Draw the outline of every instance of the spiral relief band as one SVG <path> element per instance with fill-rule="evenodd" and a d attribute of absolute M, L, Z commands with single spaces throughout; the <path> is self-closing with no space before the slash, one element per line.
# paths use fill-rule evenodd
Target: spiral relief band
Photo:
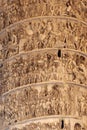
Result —
<path fill-rule="evenodd" d="M 23 0 L 0 0 L 0 130 L 64 130 L 87 130 L 87 25 L 86 10 L 87 4 L 86 0 Z"/>

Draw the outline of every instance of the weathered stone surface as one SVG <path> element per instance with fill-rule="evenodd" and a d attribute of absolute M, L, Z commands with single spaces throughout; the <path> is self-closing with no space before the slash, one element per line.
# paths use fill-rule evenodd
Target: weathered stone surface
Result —
<path fill-rule="evenodd" d="M 71 49 L 73 49 L 81 51 L 85 53 L 87 53 L 87 35 L 86 37 L 87 30 L 87 26 L 80 22 L 76 22 L 75 20 L 64 18 L 62 20 L 61 16 L 60 18 L 47 18 L 32 20 L 26 21 L 17 25 L 10 29 L 10 28 L 6 31 L 2 33 L 0 37 L 2 46 L 2 50 L 1 55 L 3 59 L 8 58 L 15 55 L 19 54 L 19 53 L 24 51 L 25 52 L 37 49 L 52 48 L 65 47 Z M 2 36 L 3 33 L 3 38 Z"/>
<path fill-rule="evenodd" d="M 78 117 L 83 116 L 87 116 L 87 106 L 86 101 L 87 93 L 86 88 L 71 84 L 72 85 L 68 84 L 67 85 L 54 83 L 53 86 L 50 82 L 49 84 L 45 84 L 36 86 L 32 85 L 33 86 L 27 86 L 26 88 L 22 88 L 6 95 L 4 101 L 5 107 L 6 108 L 1 111 L 5 113 L 5 119 L 9 121 L 11 124 L 15 123 L 15 119 L 18 122 L 22 120 L 25 120 L 31 118 L 39 117 L 43 116 L 58 115 L 69 115 L 73 116 L 73 115 Z"/>
<path fill-rule="evenodd" d="M 56 49 L 51 50 L 37 51 L 30 53 L 28 53 L 24 55 L 19 55 L 19 56 L 5 62 L 4 67 L 3 65 L 4 71 L 4 75 L 3 86 L 4 92 L 5 92 L 13 88 L 21 86 L 28 84 L 43 82 L 51 81 L 53 80 L 73 82 L 78 84 L 82 84 L 87 85 L 87 59 L 86 57 L 79 54 L 79 53 L 68 51 L 61 50 L 62 52 L 62 59 L 57 56 L 57 54 L 58 50 Z"/>
<path fill-rule="evenodd" d="M 87 22 L 87 4 L 86 0 L 0 0 L 0 64 L 0 130 L 63 130 L 87 130 Z"/>
<path fill-rule="evenodd" d="M 12 0 L 7 1 L 5 0 L 1 0 L 0 15 L 0 30 L 5 27 L 18 21 L 21 20 L 32 17 L 43 16 L 56 16 L 60 15 L 72 17 L 77 18 L 82 20 L 87 21 L 87 1 L 85 0 L 61 0 L 63 1 L 57 0 L 53 1 L 47 0 L 48 1 L 40 0 L 42 1 L 32 0 L 33 1 L 27 0 L 23 1 L 18 0 L 14 0 L 10 1 Z"/>
<path fill-rule="evenodd" d="M 72 126 L 73 130 L 75 128 L 75 130 L 76 130 L 76 128 L 79 128 L 79 130 L 80 130 L 81 127 L 80 127 L 81 125 L 80 126 L 81 121 L 82 120 L 78 119 L 73 118 L 72 120 L 72 117 L 61 117 L 63 118 L 59 117 L 56 117 L 52 118 L 52 116 L 49 120 L 49 118 L 45 118 L 45 121 L 43 117 L 41 121 L 39 120 L 41 119 L 39 119 L 35 121 L 31 121 L 30 123 L 26 123 L 26 125 L 22 124 L 21 125 L 19 124 L 14 127 L 11 127 L 8 129 L 13 130 L 30 130 L 34 129 L 38 130 L 36 129 L 41 130 L 61 130 L 62 128 L 62 123 L 64 120 L 64 128 L 62 129 L 67 130 L 71 128 L 70 123 L 70 122 L 74 122 L 72 123 L 73 125 Z"/>

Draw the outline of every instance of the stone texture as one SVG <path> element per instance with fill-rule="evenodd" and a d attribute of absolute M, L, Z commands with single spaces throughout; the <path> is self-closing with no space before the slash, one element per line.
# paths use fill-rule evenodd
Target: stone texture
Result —
<path fill-rule="evenodd" d="M 48 48 L 63 47 L 61 48 L 66 47 L 70 49 L 73 49 L 81 51 L 87 53 L 87 37 L 86 35 L 87 31 L 87 26 L 80 22 L 76 22 L 76 21 L 72 19 L 68 19 L 65 17 L 61 18 L 63 17 L 48 18 L 46 17 L 42 19 L 41 19 L 29 20 L 22 23 L 20 23 L 16 25 L 10 29 L 11 28 L 7 28 L 9 29 L 3 32 L 3 37 L 1 33 L 0 41 L 1 39 L 2 48 L 1 55 L 3 59 L 8 58 L 12 56 L 16 55 L 24 51 L 25 52 L 32 50 L 39 49 Z M 29 29 L 31 28 L 32 30 Z M 62 34 L 62 38 L 61 36 Z"/>
<path fill-rule="evenodd" d="M 3 109 L 2 108 L 2 112 L 5 112 L 5 119 L 9 121 L 8 122 L 10 121 L 11 124 L 15 123 L 15 119 L 18 122 L 22 120 L 29 119 L 37 117 L 55 115 L 69 115 L 74 116 L 72 115 L 79 117 L 83 116 L 87 116 L 87 107 L 86 100 L 87 93 L 86 88 L 81 87 L 76 85 L 70 84 L 65 85 L 63 84 L 54 83 L 53 86 L 50 82 L 50 84 L 37 85 L 27 86 L 27 88 L 22 88 L 18 90 L 12 92 L 6 95 L 4 101 L 5 106 L 5 110 Z M 3 117 L 3 114 L 2 115 Z"/>
<path fill-rule="evenodd" d="M 87 130 L 87 22 L 87 4 L 86 0 L 22 0 L 0 0 L 0 64 L 0 130 L 63 130 Z"/>
<path fill-rule="evenodd" d="M 87 1 L 85 0 L 61 0 L 63 1 L 57 0 L 27 0 L 24 1 L 20 0 L 1 0 L 0 3 L 1 1 L 0 12 L 0 29 L 1 29 L 7 26 L 20 20 L 23 20 L 25 18 L 35 17 L 42 16 L 53 16 L 60 15 L 72 17 L 77 18 L 82 20 L 87 21 L 87 12 L 86 14 L 87 8 Z"/>

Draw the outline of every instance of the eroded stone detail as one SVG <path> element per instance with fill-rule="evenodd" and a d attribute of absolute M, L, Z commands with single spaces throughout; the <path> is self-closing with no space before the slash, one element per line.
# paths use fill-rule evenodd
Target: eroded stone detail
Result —
<path fill-rule="evenodd" d="M 66 130 L 70 129 L 70 122 L 74 120 L 75 119 L 69 118 L 67 120 L 67 116 L 65 119 L 60 118 L 60 117 L 56 119 L 55 118 L 51 119 L 50 118 L 48 123 L 48 120 L 44 121 L 45 120 L 34 122 L 32 122 L 28 124 L 25 125 L 27 126 L 20 126 L 20 124 L 17 128 L 17 126 L 13 128 L 10 129 L 12 130 L 16 130 L 14 129 L 19 130 L 26 130 L 24 129 L 29 130 L 35 129 L 46 130 L 62 130 L 62 119 L 64 122 L 64 124 L 63 129 Z M 53 124 L 53 119 L 55 121 Z M 78 123 L 78 120 L 77 121 Z"/>
<path fill-rule="evenodd" d="M 85 53 L 87 52 L 87 38 L 86 34 L 87 26 L 85 26 L 81 23 L 66 19 L 65 20 L 60 18 L 61 19 L 55 18 L 46 18 L 42 19 L 37 19 L 32 21 L 26 22 L 16 25 L 14 26 L 16 27 L 10 30 L 9 28 L 8 31 L 5 33 L 4 31 L 4 36 L 1 35 L 1 40 L 2 48 L 1 55 L 3 59 L 6 59 L 17 54 L 33 50 L 38 49 L 48 48 L 63 47 L 77 50 L 81 51 Z"/>
<path fill-rule="evenodd" d="M 6 62 L 5 63 L 3 68 L 4 74 L 4 80 L 2 81 L 4 92 L 5 92 L 12 89 L 16 87 L 22 86 L 28 84 L 43 82 L 55 80 L 64 81 L 64 82 L 66 81 L 73 82 L 79 84 L 87 84 L 87 74 L 86 70 L 87 66 L 87 58 L 81 55 L 79 55 L 74 52 L 62 51 L 62 56 L 60 59 L 57 55 L 57 50 L 54 49 L 54 50 L 43 51 L 31 53 L 31 56 L 30 53 L 16 57 L 15 59 L 9 60 Z"/>
<path fill-rule="evenodd" d="M 43 0 L 39 1 L 35 0 L 29 1 L 31 0 L 19 1 L 21 0 L 16 0 L 10 1 L 12 0 L 7 1 L 5 0 L 1 0 L 0 6 L 1 4 L 0 11 L 0 30 L 5 27 L 18 21 L 22 20 L 26 18 L 32 17 L 43 16 L 56 16 L 61 15 L 68 16 L 84 20 L 85 21 L 87 20 L 87 16 L 86 9 L 87 4 L 86 0 L 65 0 L 59 1 L 57 0 L 53 1 L 55 0 L 50 1 L 50 0 L 45 1 Z"/>
<path fill-rule="evenodd" d="M 8 94 L 7 95 L 4 100 L 4 109 L 2 109 L 2 113 L 6 113 L 5 114 L 1 114 L 2 116 L 0 117 L 6 118 L 4 119 L 10 123 L 8 124 L 13 124 L 13 123 L 28 119 L 30 118 L 31 119 L 37 117 L 55 115 L 72 115 L 80 117 L 83 116 L 87 116 L 87 104 L 86 102 L 87 92 L 86 88 L 77 87 L 76 85 L 71 85 L 65 84 L 67 85 L 61 84 L 44 84 L 42 85 L 32 86 L 28 86 L 25 88 L 20 89 Z"/>
<path fill-rule="evenodd" d="M 30 129 L 37 130 L 87 130 L 87 22 L 87 16 L 86 9 L 87 4 L 86 0 L 0 0 L 0 63 L 0 130 L 32 130 Z M 55 121 L 56 116 L 58 116 L 57 120 Z M 62 125 L 59 123 L 62 122 Z M 20 127 L 18 127 L 20 123 Z"/>

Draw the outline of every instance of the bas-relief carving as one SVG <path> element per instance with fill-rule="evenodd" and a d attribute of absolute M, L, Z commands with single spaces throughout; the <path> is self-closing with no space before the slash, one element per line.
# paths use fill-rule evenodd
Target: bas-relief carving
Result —
<path fill-rule="evenodd" d="M 82 23 L 78 20 L 86 21 L 86 6 L 87 2 L 84 0 L 77 0 L 61 1 L 53 0 L 49 1 L 49 0 L 45 1 L 35 0 L 20 0 L 8 1 L 4 0 L 0 2 L 0 30 L 18 21 L 23 20 L 30 17 L 47 16 L 63 16 L 65 17 L 61 20 L 54 18 L 43 18 L 33 20 L 18 24 L 13 27 L 9 28 L 4 31 L 0 33 L 1 37 L 0 38 L 0 61 L 7 59 L 9 60 L 0 63 L 0 77 L 3 77 L 0 81 L 0 95 L 10 90 L 20 86 L 35 83 L 45 82 L 55 80 L 60 80 L 64 82 L 68 81 L 74 83 L 87 85 L 87 63 L 86 56 L 82 56 L 87 53 L 87 39 L 86 32 L 87 28 L 85 24 Z M 84 87 L 80 87 L 65 84 L 61 86 L 56 85 L 49 87 L 49 85 L 42 87 L 43 86 L 37 87 L 41 89 L 36 89 L 35 86 L 30 87 L 30 86 L 26 89 L 20 90 L 9 94 L 5 97 L 3 105 L 0 102 L 0 115 L 1 119 L 5 119 L 9 125 L 14 124 L 18 122 L 26 119 L 30 119 L 34 117 L 37 117 L 53 115 L 75 115 L 80 117 L 86 119 L 87 113 L 87 102 L 86 104 L 87 96 L 87 92 Z M 37 123 L 39 124 L 32 124 L 27 127 L 22 128 L 22 130 L 27 129 L 39 129 L 43 130 L 45 129 L 50 130 L 54 129 L 56 130 L 60 130 L 59 125 L 54 124 L 54 121 L 52 124 L 48 123 L 43 124 Z M 71 51 L 62 51 L 62 57 L 58 58 L 56 52 L 52 50 L 43 52 L 46 48 L 59 48 L 57 47 L 72 49 Z M 72 19 L 66 19 L 66 15 L 67 16 L 78 19 L 77 22 Z M 80 130 L 80 126 L 76 125 L 74 130 Z M 81 129 L 83 130 L 87 128 L 86 124 L 83 119 L 84 128 Z M 35 51 L 40 49 L 44 49 L 39 53 L 35 52 Z M 64 130 L 68 130 L 70 128 L 65 126 Z M 32 50 L 34 50 L 34 55 L 32 57 Z M 29 51 L 31 53 L 21 54 Z M 79 52 L 74 52 L 74 49 L 78 51 Z M 17 56 L 18 53 L 21 56 Z M 79 51 L 82 52 L 80 55 Z"/>
<path fill-rule="evenodd" d="M 19 90 L 9 94 L 5 97 L 4 102 L 5 108 L 2 108 L 1 112 L 2 114 L 0 114 L 2 118 L 4 115 L 5 120 L 6 120 L 11 124 L 15 123 L 15 121 L 17 122 L 23 120 L 31 118 L 39 117 L 43 116 L 56 115 L 76 115 L 77 117 L 80 116 L 86 116 L 87 114 L 86 108 L 87 106 L 86 100 L 87 94 L 86 88 L 79 88 L 75 86 L 71 86 L 59 85 L 56 84 L 50 87 L 48 86 L 50 85 L 39 86 L 35 88 L 34 86 L 28 86 L 27 88 Z M 4 112 L 6 114 L 3 114 Z"/>
<path fill-rule="evenodd" d="M 5 92 L 9 90 L 18 86 L 23 85 L 29 83 L 41 82 L 47 80 L 47 81 L 51 78 L 56 80 L 57 78 L 55 77 L 59 77 L 59 79 L 61 79 L 61 75 L 57 76 L 57 75 L 56 71 L 59 67 L 58 72 L 62 70 L 64 71 L 67 77 L 67 74 L 72 74 L 72 77 L 68 76 L 70 81 L 75 81 L 75 77 L 76 79 L 76 83 L 80 83 L 81 84 L 83 80 L 83 77 L 78 76 L 78 74 L 82 73 L 85 78 L 86 76 L 86 71 L 85 73 L 86 67 L 86 62 L 87 62 L 85 57 L 78 55 L 77 55 L 74 53 L 70 54 L 69 52 L 63 53 L 65 52 L 62 52 L 63 54 L 62 58 L 60 60 L 57 56 L 57 53 L 53 53 L 48 51 L 48 52 L 36 54 L 33 56 L 32 57 L 27 54 L 20 57 L 20 56 L 16 58 L 6 62 L 4 65 L 4 78 L 8 79 L 3 81 L 6 82 L 6 87 L 3 92 Z M 13 96 L 17 99 L 15 100 L 13 97 L 12 100 L 8 100 L 10 101 L 10 105 L 9 102 L 5 104 L 5 110 L 7 111 L 2 110 L 1 112 L 2 114 L 0 115 L 5 115 L 5 119 L 8 120 L 9 124 L 10 124 L 17 121 L 18 120 L 22 121 L 21 120 L 30 118 L 40 116 L 55 114 L 72 114 L 75 112 L 74 103 L 75 100 L 73 99 L 75 92 L 72 96 L 72 93 L 67 93 L 71 95 L 71 107 L 65 96 L 64 99 L 66 99 L 66 102 L 65 100 L 63 101 L 63 97 L 60 99 L 57 98 L 59 97 L 56 97 L 50 101 L 49 99 L 47 100 L 43 100 L 40 102 L 36 103 L 38 94 L 36 96 L 35 95 L 35 93 L 37 93 L 36 89 L 34 94 L 34 91 L 32 92 L 34 95 L 33 97 L 33 94 L 29 99 L 29 100 L 32 99 L 32 101 L 32 102 L 29 103 L 23 99 L 23 95 L 27 99 L 26 95 L 28 94 L 23 94 L 24 93 L 19 94 L 20 95 L 22 94 L 22 99 L 20 97 L 16 98 L 16 96 Z M 85 97 L 83 93 L 83 98 L 82 96 L 81 101 L 78 97 L 76 103 L 77 104 L 76 108 L 78 110 L 76 114 L 80 116 L 85 115 L 86 115 L 86 103 L 83 103 L 83 100 L 85 100 L 86 96 Z M 48 92 L 47 88 L 44 95 L 44 91 L 42 92 L 41 96 L 47 96 Z M 51 95 L 53 96 L 53 95 L 57 96 L 56 92 Z M 38 76 L 38 69 L 42 75 L 39 74 Z M 50 74 L 49 76 L 49 74 L 52 70 L 52 75 Z M 33 98 L 35 96 L 36 98 L 36 99 L 33 100 Z M 20 102 L 15 102 L 19 100 L 20 98 Z M 21 100 L 22 100 L 24 104 L 21 103 Z M 44 65 L 44 70 L 42 70 L 42 69 Z M 46 77 L 47 70 L 48 72 L 47 76 Z M 35 77 L 35 79 L 32 79 L 32 77 Z M 58 106 L 54 104 L 58 103 Z M 84 79 L 84 84 L 86 83 Z M 19 106 L 15 104 L 20 104 Z M 43 76 L 44 78 L 41 77 L 41 75 Z M 65 78 L 63 75 L 62 78 Z M 62 90 L 63 91 L 62 93 L 64 94 L 64 91 Z M 28 72 L 29 74 L 29 75 L 27 74 Z M 68 100 L 70 98 L 69 96 Z M 53 106 L 50 105 L 52 104 Z M 21 105 L 21 110 L 20 108 Z M 32 114 L 31 112 L 32 109 Z M 12 113 L 9 112 L 11 111 Z M 63 67 L 64 65 L 64 69 Z M 23 80 L 22 78 L 23 76 Z M 25 76 L 25 80 L 24 78 Z M 21 81 L 20 79 L 21 77 Z M 15 82 L 15 86 L 14 84 Z M 68 110 L 67 108 L 68 106 Z M 25 118 L 24 116 L 25 114 Z"/>
<path fill-rule="evenodd" d="M 20 20 L 23 20 L 25 18 L 41 16 L 56 16 L 61 15 L 68 16 L 84 20 L 85 21 L 87 20 L 86 17 L 86 0 L 80 1 L 82 0 L 76 1 L 77 0 L 72 0 L 66 1 L 68 0 L 58 1 L 31 1 L 30 3 L 30 0 L 22 2 L 23 1 L 17 0 L 15 1 L 1 1 L 1 5 L 3 6 L 3 10 L 1 7 L 1 22 L 0 26 L 1 24 L 0 30 L 7 26 Z"/>
<path fill-rule="evenodd" d="M 15 29 L 9 30 L 5 36 L 4 34 L 4 38 L 5 39 L 1 40 L 3 46 L 3 50 L 2 54 L 3 58 L 8 58 L 19 53 L 24 51 L 25 52 L 36 49 L 40 49 L 56 47 L 65 47 L 78 50 L 86 53 L 87 51 L 87 47 L 86 43 L 87 39 L 86 36 L 86 32 L 87 28 L 80 23 L 78 23 L 78 24 L 72 21 L 52 19 L 51 18 L 49 19 L 44 18 L 44 20 L 37 20 L 29 22 L 25 22 L 25 23 L 19 26 L 20 25 L 16 26 L 15 25 Z M 60 23 L 61 21 L 61 25 Z"/>
<path fill-rule="evenodd" d="M 39 122 L 35 123 L 30 123 L 28 126 L 28 124 L 22 128 L 18 128 L 16 127 L 10 130 L 16 130 L 14 129 L 20 130 L 18 129 L 22 130 L 26 130 L 24 129 L 29 130 L 27 129 L 32 130 L 32 129 L 39 130 L 61 130 L 61 122 L 59 121 L 54 122 L 56 123 L 49 122 L 51 123 L 43 123 Z M 68 130 L 70 127 L 69 121 L 68 123 L 65 123 L 65 125 L 64 130 Z"/>
<path fill-rule="evenodd" d="M 78 55 L 77 55 L 73 52 L 74 53 L 68 52 L 63 52 L 62 50 L 62 57 L 60 58 L 58 58 L 57 53 L 58 52 L 54 50 L 54 51 L 37 52 L 37 54 L 33 53 L 30 55 L 31 54 L 26 54 L 22 56 L 19 56 L 14 59 L 10 60 L 6 62 L 5 63 L 3 69 L 4 75 L 4 79 L 2 82 L 4 90 L 4 92 L 5 92 L 13 88 L 28 84 L 35 83 L 50 81 L 54 80 L 74 82 L 80 84 L 87 84 L 87 70 L 86 72 L 87 65 L 87 61 L 85 57 Z"/>

